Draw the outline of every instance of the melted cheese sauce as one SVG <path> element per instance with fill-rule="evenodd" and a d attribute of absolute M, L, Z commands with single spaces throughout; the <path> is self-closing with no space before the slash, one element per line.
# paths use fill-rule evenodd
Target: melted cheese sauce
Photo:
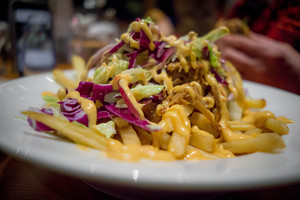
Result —
<path fill-rule="evenodd" d="M 159 149 L 159 147 L 163 145 L 164 144 L 160 144 L 160 137 L 164 136 L 163 135 L 163 134 L 173 132 L 173 134 L 170 139 L 171 141 L 173 136 L 174 138 L 176 134 L 176 137 L 182 138 L 185 144 L 183 146 L 184 148 L 182 153 L 184 153 L 185 148 L 188 144 L 190 139 L 190 135 L 191 125 L 187 115 L 182 105 L 175 105 L 171 107 L 167 110 L 167 111 L 162 117 L 162 119 L 159 124 L 161 127 L 161 131 L 154 132 L 152 133 L 153 139 L 153 146 Z M 183 156 L 181 154 L 177 155 L 175 152 L 174 147 L 172 142 L 170 142 L 168 147 L 168 151 L 173 153 L 177 157 Z"/>
<path fill-rule="evenodd" d="M 139 42 L 134 40 L 130 35 L 130 33 L 132 30 L 136 32 L 140 32 L 142 29 L 144 32 L 150 40 L 149 46 L 150 50 L 154 50 L 155 46 L 152 39 L 152 33 L 148 26 L 144 21 L 140 20 L 141 21 L 136 21 L 130 24 L 129 28 L 127 32 L 121 35 L 121 40 L 122 40 L 127 44 L 134 48 L 140 49 L 140 45 Z"/>
<path fill-rule="evenodd" d="M 167 42 L 171 47 L 175 47 L 176 49 L 176 55 L 178 58 L 185 72 L 189 72 L 189 66 L 187 60 L 185 58 L 190 55 L 192 51 L 191 50 L 190 48 L 184 45 L 184 41 L 180 40 L 178 40 L 176 36 L 172 35 L 171 36 L 164 38 L 163 41 Z M 193 58 L 193 55 L 192 56 Z"/>
<path fill-rule="evenodd" d="M 169 152 L 155 149 L 153 146 L 149 145 L 125 145 L 120 142 L 120 141 L 112 139 L 110 139 L 108 143 L 108 150 L 106 153 L 107 157 L 114 158 L 119 160 L 132 161 L 137 161 L 141 159 L 161 160 L 166 161 L 174 161 L 175 157 L 170 153 Z"/>
<path fill-rule="evenodd" d="M 170 94 L 173 88 L 173 84 L 172 81 L 168 76 L 166 72 L 162 72 L 159 74 L 157 74 L 157 68 L 155 68 L 151 70 L 151 74 L 153 79 L 158 83 L 159 83 L 163 82 L 165 87 L 168 94 Z"/>
<path fill-rule="evenodd" d="M 225 158 L 231 158 L 236 156 L 231 152 L 227 150 L 224 149 L 222 145 L 217 145 L 219 146 L 216 146 L 213 152 L 209 153 L 206 152 L 192 147 L 188 148 L 187 147 L 187 151 L 183 159 L 184 160 L 207 160 Z"/>
<path fill-rule="evenodd" d="M 213 75 L 211 74 L 206 74 L 206 79 L 211 86 L 212 84 L 213 92 L 215 97 L 218 98 L 220 114 L 220 117 L 219 126 L 222 132 L 222 135 L 225 141 L 227 142 L 231 141 L 235 141 L 249 139 L 252 137 L 244 134 L 235 133 L 229 129 L 227 125 L 227 121 L 229 120 L 229 114 L 228 110 L 226 106 L 226 101 L 227 97 L 222 94 L 221 95 L 221 90 L 219 85 L 217 81 Z"/>

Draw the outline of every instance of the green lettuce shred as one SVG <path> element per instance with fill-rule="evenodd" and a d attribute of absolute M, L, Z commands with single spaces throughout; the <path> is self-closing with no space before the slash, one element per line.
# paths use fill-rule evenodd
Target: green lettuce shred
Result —
<path fill-rule="evenodd" d="M 207 35 L 202 36 L 202 39 L 206 40 L 212 43 L 213 43 L 219 39 L 223 37 L 227 34 L 230 33 L 229 29 L 227 27 L 223 26 L 217 28 L 212 30 L 206 34 Z"/>
<path fill-rule="evenodd" d="M 149 85 L 141 86 L 143 85 L 139 85 L 134 88 L 131 89 L 132 94 L 133 94 L 137 101 L 138 101 L 145 98 L 151 97 L 151 96 L 159 94 L 164 88 L 164 86 L 162 85 Z"/>
<path fill-rule="evenodd" d="M 116 134 L 115 124 L 112 120 L 105 123 L 102 123 L 95 126 L 94 126 L 98 132 L 99 131 L 102 134 L 107 138 L 111 138 L 114 134 Z"/>
<path fill-rule="evenodd" d="M 47 95 L 43 96 L 42 98 L 46 103 L 55 108 L 56 108 L 60 105 L 57 103 L 59 100 L 59 99 L 53 96 Z"/>
<path fill-rule="evenodd" d="M 118 74 L 119 74 L 125 70 L 127 70 L 129 65 L 129 62 L 125 60 L 118 60 L 117 62 L 113 61 L 111 61 L 108 65 L 104 64 L 103 64 L 99 67 L 96 70 L 93 77 L 93 83 L 99 84 L 103 84 L 107 83 L 108 79 L 113 77 Z"/>
<path fill-rule="evenodd" d="M 93 83 L 100 84 L 104 84 L 108 81 L 110 73 L 110 71 L 106 65 L 104 64 L 102 65 L 96 69 L 96 70 L 93 77 Z"/>
<path fill-rule="evenodd" d="M 152 18 L 149 16 L 145 19 L 142 19 L 142 21 L 146 22 L 148 24 L 152 24 L 153 22 Z"/>

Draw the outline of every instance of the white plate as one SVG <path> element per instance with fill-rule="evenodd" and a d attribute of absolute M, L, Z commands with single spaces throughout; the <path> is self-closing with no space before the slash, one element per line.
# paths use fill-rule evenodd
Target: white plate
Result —
<path fill-rule="evenodd" d="M 249 91 L 250 95 L 256 98 L 262 97 L 267 100 L 267 109 L 278 115 L 283 115 L 296 121 L 296 123 L 289 125 L 291 132 L 283 137 L 287 147 L 282 152 L 274 154 L 268 153 L 257 153 L 230 159 L 187 162 L 188 161 L 162 162 L 146 161 L 135 163 L 122 162 L 104 157 L 98 150 L 84 150 L 73 144 L 49 135 L 32 130 L 25 121 L 18 119 L 20 112 L 31 106 L 40 107 L 43 103 L 40 93 L 44 91 L 56 92 L 59 87 L 54 81 L 50 73 L 22 78 L 0 85 L 0 148 L 12 155 L 62 173 L 86 180 L 91 184 L 99 189 L 117 196 L 130 197 L 146 194 L 145 190 L 152 194 L 179 193 L 225 192 L 234 190 L 256 188 L 266 186 L 271 186 L 300 181 L 300 125 L 300 96 L 287 92 L 255 83 L 245 81 L 245 86 Z"/>

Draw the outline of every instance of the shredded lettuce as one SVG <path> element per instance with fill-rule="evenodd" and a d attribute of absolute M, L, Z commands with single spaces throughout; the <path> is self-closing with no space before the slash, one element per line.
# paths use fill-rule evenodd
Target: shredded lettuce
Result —
<path fill-rule="evenodd" d="M 115 105 L 116 105 L 116 108 L 128 108 L 127 104 L 125 103 L 124 98 L 122 98 L 118 100 Z"/>
<path fill-rule="evenodd" d="M 113 61 L 107 66 L 111 67 L 110 76 L 111 77 L 115 76 L 115 75 L 119 74 L 123 71 L 128 69 L 129 63 L 128 61 L 124 60 L 119 60 L 116 62 Z"/>
<path fill-rule="evenodd" d="M 211 70 L 215 75 L 218 81 L 226 84 L 226 82 L 224 79 L 224 78 L 226 74 L 225 70 L 222 67 L 220 61 L 220 54 L 217 49 L 215 45 L 207 40 L 203 39 L 203 37 L 201 38 L 199 38 L 192 43 L 192 50 L 196 55 L 197 58 L 204 59 L 209 61 L 212 68 L 211 69 Z M 219 36 L 222 34 L 216 34 L 219 32 L 212 32 L 215 34 Z M 213 37 L 212 34 L 209 38 L 212 40 L 210 37 Z M 214 37 L 216 38 L 218 37 L 216 36 Z"/>
<path fill-rule="evenodd" d="M 72 121 L 72 123 L 84 128 L 89 128 L 87 126 L 81 123 L 76 121 Z"/>
<path fill-rule="evenodd" d="M 209 50 L 209 58 L 211 66 L 214 67 L 217 72 L 218 72 L 220 67 L 220 63 L 218 58 L 214 51 L 213 50 L 212 46 L 208 44 L 207 46 Z"/>
<path fill-rule="evenodd" d="M 113 91 L 111 92 L 106 94 L 104 98 L 104 101 L 108 103 L 116 103 L 121 97 L 122 99 L 122 97 L 119 91 Z"/>
<path fill-rule="evenodd" d="M 102 123 L 95 126 L 94 127 L 95 129 L 107 138 L 111 138 L 114 134 L 116 134 L 115 124 L 114 121 L 110 120 L 112 121 L 105 122 L 107 123 Z"/>
<path fill-rule="evenodd" d="M 163 89 L 165 87 L 162 85 L 149 85 L 141 86 L 143 85 L 139 85 L 134 88 L 131 89 L 132 94 L 133 94 L 137 101 L 138 101 L 145 98 L 151 97 L 151 96 L 159 94 Z"/>
<path fill-rule="evenodd" d="M 222 26 L 220 27 L 219 27 L 215 29 L 214 29 L 208 33 L 206 35 L 202 36 L 202 38 L 212 43 L 213 43 L 219 39 L 223 37 L 227 34 L 230 33 L 229 29 L 227 27 L 223 26 Z"/>
<path fill-rule="evenodd" d="M 60 105 L 57 103 L 59 100 L 59 99 L 53 96 L 47 95 L 43 96 L 42 98 L 46 103 L 55 108 L 56 108 Z"/>
<path fill-rule="evenodd" d="M 134 83 L 138 81 L 143 81 L 145 82 L 150 75 L 148 71 L 144 69 L 140 68 L 131 68 L 133 69 L 129 69 L 122 72 L 123 74 L 127 74 L 131 76 L 132 80 L 131 82 Z"/>
<path fill-rule="evenodd" d="M 142 21 L 146 22 L 148 24 L 152 24 L 153 22 L 152 18 L 149 16 L 145 19 L 142 19 Z"/>
<path fill-rule="evenodd" d="M 207 42 L 203 39 L 201 38 L 197 38 L 192 44 L 192 50 L 196 55 L 197 58 L 201 58 L 202 56 L 202 50 L 205 45 L 206 47 Z"/>
<path fill-rule="evenodd" d="M 103 64 L 99 67 L 96 70 L 93 77 L 93 83 L 99 84 L 103 84 L 107 83 L 108 79 L 113 77 L 118 74 L 119 74 L 123 71 L 128 69 L 129 63 L 128 61 L 119 59 L 116 61 L 111 61 L 107 66 L 105 63 Z"/>
<path fill-rule="evenodd" d="M 108 79 L 109 79 L 110 71 L 105 63 L 103 64 L 99 67 L 96 70 L 93 77 L 93 83 L 99 84 L 103 84 L 107 83 Z"/>

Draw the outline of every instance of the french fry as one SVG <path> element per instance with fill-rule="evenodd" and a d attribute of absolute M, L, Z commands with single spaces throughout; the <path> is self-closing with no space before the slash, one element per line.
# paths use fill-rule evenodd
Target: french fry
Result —
<path fill-rule="evenodd" d="M 212 134 L 217 138 L 219 136 L 219 132 L 217 131 L 206 117 L 206 116 L 199 112 L 195 112 L 195 110 L 191 116 L 191 122 L 193 125 L 197 125 L 201 130 L 204 130 Z"/>
<path fill-rule="evenodd" d="M 216 143 L 216 141 L 213 135 L 205 131 L 201 130 L 195 125 L 194 125 L 191 130 L 191 135 L 189 144 L 199 149 L 203 150 L 207 152 L 211 152 L 214 150 Z"/>
<path fill-rule="evenodd" d="M 62 70 L 56 69 L 54 69 L 53 72 L 52 71 L 54 77 L 56 81 L 64 87 L 71 91 L 71 90 L 75 89 L 78 85 L 79 84 L 74 81 L 70 79 L 66 76 L 65 75 Z"/>
<path fill-rule="evenodd" d="M 48 114 L 34 112 L 30 111 L 24 111 L 23 114 L 26 115 L 35 120 L 43 123 L 53 129 L 58 131 L 59 133 L 68 138 L 76 143 L 84 145 L 93 148 L 101 150 L 106 150 L 107 148 L 107 139 L 101 135 L 98 134 L 90 129 L 82 127 L 76 124 L 70 122 L 58 116 L 46 115 Z"/>
<path fill-rule="evenodd" d="M 120 135 L 122 139 L 123 143 L 123 144 L 128 145 L 134 144 L 135 145 L 141 145 L 141 143 L 138 136 L 137 135 L 135 131 L 132 126 L 133 125 L 128 125 L 128 126 L 120 128 L 117 128 L 117 131 Z"/>
<path fill-rule="evenodd" d="M 288 134 L 289 130 L 288 126 L 286 124 L 279 120 L 275 118 L 268 118 L 265 122 L 263 126 L 266 128 L 267 128 L 272 131 L 273 131 L 282 135 L 284 135 Z"/>
<path fill-rule="evenodd" d="M 262 133 L 262 129 L 258 128 L 253 128 L 255 129 L 250 129 L 245 131 L 244 134 L 249 135 L 258 134 Z"/>
<path fill-rule="evenodd" d="M 113 120 L 118 128 L 120 128 L 128 126 L 130 124 L 128 122 L 120 117 L 114 117 Z"/>
<path fill-rule="evenodd" d="M 75 72 L 76 81 L 78 82 L 86 80 L 87 78 L 88 71 L 86 67 L 85 62 L 83 58 L 77 55 L 73 55 L 71 59 L 73 68 L 74 68 Z"/>
<path fill-rule="evenodd" d="M 242 109 L 236 101 L 228 101 L 227 104 L 228 109 L 229 113 L 229 116 L 230 120 L 240 120 L 242 116 L 243 112 L 242 114 L 243 110 Z"/>
<path fill-rule="evenodd" d="M 152 143 L 152 135 L 150 133 L 143 129 L 139 127 L 134 125 L 134 128 L 143 146 L 144 145 L 151 145 Z"/>
<path fill-rule="evenodd" d="M 168 149 L 168 145 L 169 145 L 171 139 L 171 135 L 167 134 L 169 133 L 164 133 L 152 132 L 153 143 L 152 145 L 156 147 L 156 148 L 160 148 L 166 150 Z M 157 142 L 157 144 L 154 144 L 154 142 Z"/>
<path fill-rule="evenodd" d="M 233 131 L 244 131 L 253 129 L 256 127 L 252 124 L 248 123 L 244 121 L 229 121 L 227 122 L 228 128 L 229 128 Z"/>
<path fill-rule="evenodd" d="M 185 153 L 185 149 L 187 145 L 186 144 L 186 139 L 185 137 L 180 135 L 175 132 L 173 132 L 171 137 L 170 142 L 168 146 L 168 151 L 172 153 L 177 158 L 182 157 Z"/>
<path fill-rule="evenodd" d="M 262 133 L 264 134 L 259 134 L 257 137 L 245 140 L 239 141 L 226 142 L 224 143 L 223 144 L 224 149 L 231 151 L 233 153 L 244 154 L 244 153 L 265 152 L 271 152 L 277 149 L 281 149 L 285 147 L 285 145 L 280 135 L 276 133 Z"/>
<path fill-rule="evenodd" d="M 245 98 L 245 102 L 248 108 L 264 108 L 266 105 L 266 100 L 264 99 L 259 99 Z"/>
<path fill-rule="evenodd" d="M 216 159 L 220 159 L 220 157 L 210 153 L 208 153 L 202 150 L 196 148 L 190 145 L 189 144 L 186 148 L 186 152 L 183 159 L 186 160 L 207 160 Z"/>
<path fill-rule="evenodd" d="M 216 123 L 215 119 L 215 115 L 203 105 L 200 99 L 196 99 L 196 101 L 194 105 L 192 106 L 196 107 L 194 108 L 204 114 L 207 118 L 212 124 Z"/>
<path fill-rule="evenodd" d="M 212 154 L 221 158 L 229 158 L 236 157 L 231 151 L 224 149 L 223 145 L 222 144 L 218 144 L 212 153 Z"/>
<path fill-rule="evenodd" d="M 292 120 L 287 118 L 284 116 L 279 116 L 276 118 L 286 124 L 294 123 L 296 122 Z"/>

